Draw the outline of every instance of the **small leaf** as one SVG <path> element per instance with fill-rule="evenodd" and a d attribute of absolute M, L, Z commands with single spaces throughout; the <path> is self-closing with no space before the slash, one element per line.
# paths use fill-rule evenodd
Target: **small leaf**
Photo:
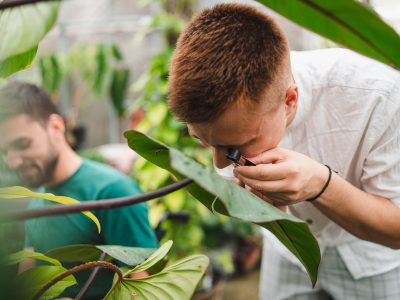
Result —
<path fill-rule="evenodd" d="M 56 196 L 50 193 L 37 193 L 33 192 L 26 188 L 19 186 L 0 188 L 0 199 L 7 199 L 30 198 L 39 198 L 51 201 L 62 204 L 76 204 L 81 202 L 76 200 L 69 197 L 63 196 Z M 100 223 L 96 216 L 92 213 L 88 211 L 83 211 L 82 213 L 91 219 L 96 225 L 100 234 L 101 228 Z"/>
<path fill-rule="evenodd" d="M 61 247 L 49 251 L 45 254 L 49 257 L 57 259 L 63 262 L 84 262 L 97 261 L 103 252 L 107 254 L 104 260 L 109 261 L 115 259 L 131 267 L 138 265 L 151 256 L 157 249 L 151 248 L 145 248 L 129 247 L 113 245 L 97 245 L 82 244 L 78 245 L 72 245 Z"/>
<path fill-rule="evenodd" d="M 64 268 L 59 266 L 37 266 L 26 271 L 17 276 L 16 280 L 14 282 L 14 288 L 18 294 L 18 299 L 32 299 L 32 297 L 40 291 L 42 287 L 54 278 L 68 270 Z M 71 275 L 59 281 L 48 289 L 39 299 L 52 299 L 58 296 L 68 287 L 73 285 L 77 283 L 75 277 Z"/>
<path fill-rule="evenodd" d="M 5 260 L 8 265 L 11 265 L 16 264 L 25 259 L 30 258 L 45 261 L 57 266 L 61 266 L 61 263 L 57 260 L 47 256 L 41 253 L 23 250 L 16 253 L 11 254 L 6 257 Z"/>
<path fill-rule="evenodd" d="M 8 58 L 4 61 L 0 61 L 0 79 L 5 78 L 12 74 L 24 69 L 28 68 L 32 64 L 37 52 L 37 46 L 30 49 L 27 51 Z"/>
<path fill-rule="evenodd" d="M 165 243 L 155 252 L 146 260 L 144 262 L 132 269 L 131 269 L 124 274 L 124 276 L 128 275 L 131 273 L 139 272 L 144 271 L 148 269 L 153 266 L 162 259 L 164 258 L 169 251 L 173 243 L 171 240 Z"/>
<path fill-rule="evenodd" d="M 151 248 L 126 247 L 123 246 L 107 245 L 95 246 L 99 249 L 106 253 L 110 256 L 129 266 L 135 266 L 140 264 L 148 258 L 154 253 L 155 253 L 157 249 Z"/>
<path fill-rule="evenodd" d="M 47 256 L 56 259 L 63 262 L 84 262 L 97 261 L 102 253 L 103 252 L 94 245 L 84 244 L 77 245 L 71 245 L 57 248 L 49 251 L 44 254 Z M 113 259 L 109 256 L 104 259 L 107 261 Z"/>
<path fill-rule="evenodd" d="M 195 288 L 202 277 L 208 265 L 209 261 L 208 257 L 203 255 L 194 255 L 178 261 L 166 268 L 160 273 L 141 279 L 128 279 L 126 278 L 121 282 L 116 283 L 104 299 L 121 300 L 129 300 L 133 299 L 138 300 L 157 300 L 161 299 L 166 300 L 189 300 L 194 292 Z"/>

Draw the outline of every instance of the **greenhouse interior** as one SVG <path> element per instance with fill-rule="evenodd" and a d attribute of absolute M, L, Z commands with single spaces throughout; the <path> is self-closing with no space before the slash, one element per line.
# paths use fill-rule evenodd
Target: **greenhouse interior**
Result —
<path fill-rule="evenodd" d="M 383 299 L 400 300 L 400 2 L 396 0 L 346 0 L 330 1 L 308 0 L 241 0 L 0 0 L 0 209 L 0 273 L 1 299 L 109 299 L 184 300 Z"/>

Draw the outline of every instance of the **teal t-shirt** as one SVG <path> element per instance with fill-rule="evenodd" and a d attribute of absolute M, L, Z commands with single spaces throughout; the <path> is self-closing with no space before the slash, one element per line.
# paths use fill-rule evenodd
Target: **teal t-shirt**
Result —
<path fill-rule="evenodd" d="M 142 203 L 120 208 L 93 212 L 99 219 L 102 229 L 99 235 L 96 225 L 88 218 L 82 214 L 71 214 L 59 216 L 38 218 L 30 220 L 25 223 L 25 247 L 32 247 L 35 251 L 43 253 L 55 248 L 73 244 L 118 245 L 135 247 L 154 248 L 158 246 L 155 234 L 149 223 L 148 216 L 148 211 L 146 203 Z M 140 187 L 128 177 L 109 166 L 88 160 L 84 160 L 77 171 L 63 183 L 55 187 L 44 189 L 44 192 L 71 197 L 80 201 L 114 198 L 133 195 L 141 193 Z M 111 270 L 101 269 L 93 285 L 84 299 L 101 299 L 111 286 L 113 274 Z M 78 284 L 66 289 L 62 296 L 74 297 L 83 286 L 92 270 L 87 270 L 75 274 Z M 54 205 L 54 203 L 40 199 L 32 199 L 30 208 Z M 64 264 L 68 269 L 74 265 Z"/>

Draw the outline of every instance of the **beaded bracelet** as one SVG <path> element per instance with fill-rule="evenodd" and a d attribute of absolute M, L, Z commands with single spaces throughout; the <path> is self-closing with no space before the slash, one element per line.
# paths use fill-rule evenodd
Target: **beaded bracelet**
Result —
<path fill-rule="evenodd" d="M 317 199 L 324 193 L 328 186 L 331 180 L 332 174 L 332 169 L 329 167 L 331 166 L 325 165 L 328 168 L 329 172 L 329 173 L 327 181 L 322 189 L 316 196 L 312 198 L 306 199 L 306 201 L 311 202 Z"/>

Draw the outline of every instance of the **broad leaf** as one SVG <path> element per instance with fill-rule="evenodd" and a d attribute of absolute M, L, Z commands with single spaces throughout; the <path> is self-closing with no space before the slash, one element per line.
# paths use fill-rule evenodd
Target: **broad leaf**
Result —
<path fill-rule="evenodd" d="M 374 11 L 358 1 L 352 0 L 337 0 L 333 1 L 319 0 L 257 0 L 261 3 L 300 25 L 310 30 L 358 52 L 393 66 L 400 68 L 400 57 L 399 53 L 400 45 L 400 37 L 398 33 L 384 22 Z"/>
<path fill-rule="evenodd" d="M 75 262 L 84 262 L 97 261 L 102 253 L 102 250 L 95 247 L 97 246 L 86 244 L 80 244 L 76 245 L 72 245 L 56 248 L 49 251 L 44 254 L 47 256 L 56 259 L 62 262 L 68 262 L 66 263 Z M 107 261 L 112 260 L 111 256 L 106 256 L 105 260 Z"/>
<path fill-rule="evenodd" d="M 249 222 L 255 223 L 264 227 L 270 231 L 295 255 L 306 268 L 314 285 L 317 278 L 317 272 L 320 261 L 320 252 L 318 244 L 311 232 L 307 224 L 293 216 L 285 213 L 275 207 L 268 204 L 253 194 L 231 182 L 223 179 L 212 170 L 207 169 L 188 157 L 173 148 L 170 152 L 172 166 L 177 170 L 183 174 L 194 179 L 201 187 L 217 196 L 224 204 L 230 216 Z"/>
<path fill-rule="evenodd" d="M 313 284 L 315 284 L 317 277 L 317 273 L 320 261 L 320 251 L 316 240 L 309 229 L 307 224 L 291 215 L 287 214 L 263 201 L 251 193 L 220 177 L 213 171 L 207 170 L 191 159 L 178 152 L 139 132 L 133 131 L 127 131 L 124 136 L 128 139 L 128 145 L 140 155 L 162 168 L 170 171 L 179 179 L 186 177 L 192 178 L 196 183 L 192 184 L 187 187 L 190 193 L 206 206 L 210 209 L 217 208 L 216 210 L 230 216 L 261 225 L 273 233 L 299 260 L 305 267 Z M 173 158 L 171 162 L 169 155 Z"/>
<path fill-rule="evenodd" d="M 115 259 L 129 266 L 135 266 L 140 264 L 152 255 L 157 250 L 153 248 L 144 248 L 130 247 L 111 245 L 97 245 L 82 244 L 78 245 L 71 245 L 50 250 L 46 254 L 46 256 L 65 262 L 87 262 L 99 260 L 100 255 L 104 252 L 107 254 L 104 260 L 109 261 Z"/>
<path fill-rule="evenodd" d="M 39 266 L 30 269 L 18 275 L 14 283 L 15 284 L 15 288 L 18 294 L 18 299 L 32 299 L 32 297 L 40 291 L 42 287 L 54 278 L 68 270 L 64 268 L 59 266 Z M 48 289 L 39 299 L 52 299 L 58 296 L 68 287 L 73 285 L 77 283 L 74 277 L 71 275 L 59 281 Z"/>
<path fill-rule="evenodd" d="M 99 249 L 106 253 L 110 256 L 129 266 L 136 266 L 140 264 L 147 259 L 154 253 L 155 253 L 156 249 L 152 248 L 147 248 L 129 247 L 109 245 L 102 246 L 95 246 Z"/>
<path fill-rule="evenodd" d="M 55 1 L 54 2 L 34 4 L 0 11 L 0 66 L 6 69 L 0 69 L 0 77 L 8 75 L 30 65 L 34 57 L 33 49 L 37 48 L 37 46 L 42 39 L 53 26 L 57 18 L 59 3 Z M 11 64 L 10 59 L 13 60 L 18 57 L 24 62 L 16 63 L 15 61 Z"/>
<path fill-rule="evenodd" d="M 31 258 L 32 259 L 40 260 L 45 261 L 57 266 L 61 266 L 61 263 L 57 260 L 53 258 L 47 256 L 41 253 L 29 251 L 22 250 L 22 251 L 8 255 L 5 260 L 8 265 L 11 265 L 16 264 L 25 259 Z"/>
<path fill-rule="evenodd" d="M 165 243 L 146 260 L 142 263 L 134 268 L 124 273 L 124 276 L 128 275 L 132 273 L 139 272 L 147 270 L 156 264 L 166 256 L 166 255 L 169 251 L 173 243 L 171 240 Z"/>
<path fill-rule="evenodd" d="M 172 168 L 170 164 L 169 151 L 169 147 L 142 133 L 137 131 L 128 131 L 123 134 L 128 139 L 128 145 L 136 152 L 144 158 L 161 168 L 162 168 L 170 172 L 178 179 L 182 179 L 186 177 Z M 195 183 L 187 186 L 187 190 L 195 197 L 201 201 L 201 203 L 211 210 L 214 209 L 219 212 L 225 214 L 227 213 L 222 203 L 213 194 L 208 192 Z"/>
<path fill-rule="evenodd" d="M 198 283 L 202 277 L 209 263 L 209 259 L 203 255 L 195 255 L 183 259 L 166 268 L 162 272 L 142 279 L 129 279 L 125 278 L 122 282 L 117 282 L 104 299 L 132 300 L 130 299 L 141 300 L 157 300 L 161 299 L 166 300 L 183 300 L 190 299 Z"/>
<path fill-rule="evenodd" d="M 56 196 L 50 193 L 39 193 L 33 192 L 26 188 L 19 186 L 0 188 L 0 199 L 7 199 L 30 198 L 39 198 L 51 201 L 62 204 L 76 204 L 81 202 L 76 200 L 69 197 L 63 196 Z M 96 216 L 92 213 L 88 211 L 83 211 L 82 213 L 91 219 L 96 225 L 100 234 L 101 228 L 100 223 Z"/>
<path fill-rule="evenodd" d="M 10 57 L 3 61 L 0 61 L 0 79 L 7 77 L 12 74 L 18 71 L 26 68 L 30 66 L 32 63 L 36 55 L 37 49 L 37 47 L 33 47 L 33 48 L 23 53 L 18 54 L 14 56 Z"/>

